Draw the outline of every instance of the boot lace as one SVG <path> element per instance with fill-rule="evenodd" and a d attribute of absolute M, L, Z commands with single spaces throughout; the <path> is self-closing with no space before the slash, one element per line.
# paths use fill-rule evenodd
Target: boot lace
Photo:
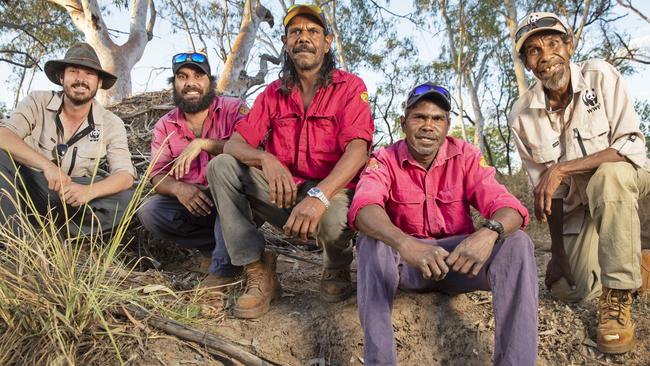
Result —
<path fill-rule="evenodd" d="M 630 291 L 609 289 L 603 302 L 602 300 L 600 305 L 601 309 L 601 324 L 611 320 L 616 320 L 620 325 L 625 325 L 628 319 L 629 313 L 629 308 L 632 303 L 632 297 Z"/>

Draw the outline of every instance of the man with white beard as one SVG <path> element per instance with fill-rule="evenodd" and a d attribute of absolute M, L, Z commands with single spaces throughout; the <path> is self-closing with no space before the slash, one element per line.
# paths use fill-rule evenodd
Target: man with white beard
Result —
<path fill-rule="evenodd" d="M 647 158 L 644 137 L 640 130 L 640 121 L 620 73 L 604 60 L 592 59 L 579 63 L 569 61 L 575 51 L 572 30 L 557 15 L 550 13 L 533 13 L 526 16 L 517 28 L 515 50 L 526 68 L 534 74 L 537 80 L 516 102 L 509 116 L 509 120 L 521 158 L 534 187 L 535 216 L 542 222 L 548 222 L 552 241 L 552 256 L 546 271 L 546 285 L 555 297 L 572 302 L 590 300 L 600 296 L 597 335 L 597 344 L 600 351 L 607 353 L 626 353 L 634 345 L 634 325 L 631 319 L 632 294 L 642 283 L 640 226 L 637 200 L 650 194 L 650 162 Z"/>

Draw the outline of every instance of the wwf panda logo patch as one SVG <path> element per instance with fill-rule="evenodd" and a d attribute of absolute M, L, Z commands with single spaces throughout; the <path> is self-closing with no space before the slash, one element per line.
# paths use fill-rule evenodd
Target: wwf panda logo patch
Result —
<path fill-rule="evenodd" d="M 99 141 L 100 135 L 100 130 L 96 128 L 89 133 L 89 139 L 91 142 L 95 142 Z"/>
<path fill-rule="evenodd" d="M 535 25 L 535 24 L 539 19 L 540 18 L 538 14 L 531 14 L 528 20 L 528 24 L 531 25 Z"/>
<path fill-rule="evenodd" d="M 587 110 L 588 113 L 591 113 L 596 110 L 600 109 L 600 107 L 597 95 L 594 88 L 592 88 L 584 91 L 582 95 L 582 100 L 585 105 L 588 109 Z"/>

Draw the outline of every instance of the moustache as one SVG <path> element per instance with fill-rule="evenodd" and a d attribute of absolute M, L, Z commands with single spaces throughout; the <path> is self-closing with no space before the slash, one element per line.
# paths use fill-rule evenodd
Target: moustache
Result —
<path fill-rule="evenodd" d="M 87 83 L 83 82 L 76 82 L 71 85 L 72 88 L 83 87 L 87 89 L 90 89 L 89 85 Z"/>
<path fill-rule="evenodd" d="M 306 44 L 302 44 L 297 46 L 292 49 L 292 53 L 307 52 L 312 53 L 316 53 L 316 49 Z"/>

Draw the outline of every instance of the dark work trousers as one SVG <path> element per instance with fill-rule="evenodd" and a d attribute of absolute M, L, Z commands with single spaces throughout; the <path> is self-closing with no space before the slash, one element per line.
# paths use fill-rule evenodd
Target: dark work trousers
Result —
<path fill-rule="evenodd" d="M 517 231 L 500 244 L 496 244 L 492 254 L 477 276 L 472 278 L 450 271 L 443 280 L 424 279 L 419 269 L 408 266 L 394 249 L 382 242 L 361 234 L 357 241 L 357 293 L 359 316 L 364 332 L 364 360 L 366 365 L 396 365 L 396 345 L 393 332 L 391 317 L 393 302 L 398 287 L 409 290 L 427 291 L 438 291 L 446 293 L 463 293 L 478 290 L 491 290 L 493 294 L 493 307 L 495 315 L 495 334 L 494 365 L 535 366 L 537 350 L 537 333 L 538 285 L 533 243 L 523 231 Z M 441 246 L 450 253 L 467 235 L 435 240 L 421 241 Z"/>
<path fill-rule="evenodd" d="M 111 231 L 121 220 L 133 195 L 133 190 L 126 190 L 109 196 L 97 198 L 89 202 L 85 214 L 83 206 L 77 208 L 67 205 L 62 202 L 58 193 L 48 189 L 48 183 L 42 172 L 14 162 L 5 150 L 0 149 L 0 209 L 4 219 L 3 223 L 10 225 L 15 232 L 20 230 L 20 223 L 17 217 L 17 209 L 14 201 L 21 205 L 21 210 L 29 215 L 32 220 L 36 214 L 43 216 L 51 211 L 57 222 L 61 227 L 66 224 L 64 205 L 69 218 L 68 225 L 71 237 L 79 235 L 104 234 Z M 71 181 L 87 185 L 92 182 L 92 177 L 74 177 Z M 27 195 L 32 202 L 36 212 L 29 209 L 25 200 Z M 98 182 L 104 178 L 96 176 L 93 181 Z M 66 231 L 62 229 L 61 233 L 65 235 Z"/>
<path fill-rule="evenodd" d="M 195 216 L 175 197 L 156 194 L 147 199 L 138 210 L 137 215 L 143 226 L 157 238 L 172 241 L 185 248 L 195 248 L 202 251 L 212 250 L 211 261 L 209 271 L 216 275 L 228 277 L 238 276 L 241 272 L 241 267 L 236 267 L 231 264 L 221 231 L 221 225 L 214 206 L 208 216 Z M 206 189 L 204 193 L 211 197 L 210 192 Z"/>

